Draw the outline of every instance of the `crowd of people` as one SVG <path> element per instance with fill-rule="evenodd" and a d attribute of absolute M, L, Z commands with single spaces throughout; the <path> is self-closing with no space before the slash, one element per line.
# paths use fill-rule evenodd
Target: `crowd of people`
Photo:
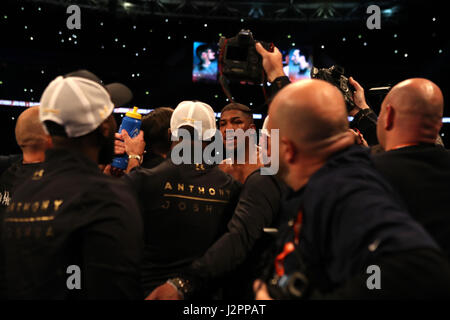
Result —
<path fill-rule="evenodd" d="M 439 141 L 444 105 L 441 89 L 430 80 L 418 78 L 405 80 L 393 87 L 385 98 L 378 117 L 366 102 L 362 86 L 351 77 L 355 109 L 348 111 L 342 93 L 333 85 L 321 80 L 302 80 L 292 84 L 283 71 L 282 55 L 277 48 L 269 53 L 257 42 L 256 49 L 263 58 L 263 67 L 271 84 L 271 98 L 259 145 L 248 134 L 242 139 L 229 133 L 256 130 L 251 109 L 243 104 L 231 103 L 222 108 L 218 122 L 210 105 L 199 101 L 184 101 L 174 108 L 157 108 L 143 118 L 140 133 L 133 138 L 125 129 L 118 133 L 112 110 L 131 101 L 131 90 L 120 84 L 103 85 L 99 78 L 86 70 L 59 76 L 50 83 L 42 94 L 39 106 L 26 109 L 17 120 L 15 135 L 23 154 L 2 157 L 0 183 L 0 299 L 147 299 L 151 300 L 206 299 L 415 299 L 450 298 L 450 212 L 447 199 L 450 192 L 450 153 Z M 128 167 L 123 170 L 111 166 L 113 156 L 128 155 Z M 210 161 L 217 151 L 210 147 L 219 140 L 226 155 L 219 161 Z M 181 150 L 184 162 L 174 161 L 174 150 Z M 267 167 L 275 164 L 276 174 L 267 174 Z M 198 159 L 192 150 L 199 150 L 203 156 Z"/>

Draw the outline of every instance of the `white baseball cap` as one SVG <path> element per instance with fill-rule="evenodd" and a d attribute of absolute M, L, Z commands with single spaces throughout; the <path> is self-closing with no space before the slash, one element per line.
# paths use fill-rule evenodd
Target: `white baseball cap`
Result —
<path fill-rule="evenodd" d="M 215 114 L 212 108 L 208 104 L 198 101 L 182 101 L 175 109 L 171 117 L 170 128 L 173 136 L 178 137 L 178 129 L 183 126 L 190 126 L 196 129 L 198 133 L 202 135 L 202 140 L 209 140 L 215 135 L 216 129 L 216 123 Z"/>
<path fill-rule="evenodd" d="M 87 134 L 99 127 L 102 122 L 110 116 L 113 111 L 114 107 L 110 94 L 102 85 L 96 82 L 82 77 L 72 76 L 67 77 L 59 76 L 50 83 L 44 91 L 40 101 L 39 116 L 42 123 L 47 120 L 52 121 L 64 127 L 66 133 L 69 138 L 79 137 Z M 47 133 L 49 132 L 44 124 L 44 128 Z"/>

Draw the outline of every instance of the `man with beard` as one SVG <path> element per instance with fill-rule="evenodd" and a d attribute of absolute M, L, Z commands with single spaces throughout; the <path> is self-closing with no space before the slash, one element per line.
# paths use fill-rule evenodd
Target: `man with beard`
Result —
<path fill-rule="evenodd" d="M 46 151 L 46 160 L 41 167 L 32 174 L 30 179 L 17 188 L 2 222 L 2 232 L 5 257 L 6 298 L 15 299 L 120 299 L 127 298 L 138 299 L 142 297 L 139 281 L 138 265 L 140 261 L 143 242 L 142 223 L 136 199 L 123 182 L 103 175 L 97 165 L 110 163 L 113 155 L 114 138 L 116 123 L 112 114 L 114 107 L 113 101 L 127 93 L 126 89 L 117 84 L 114 88 L 106 88 L 97 82 L 81 76 L 59 76 L 48 85 L 41 98 L 40 119 L 53 142 L 53 148 Z"/>
<path fill-rule="evenodd" d="M 270 105 L 268 130 L 280 128 L 280 165 L 279 176 L 295 191 L 300 202 L 297 212 L 285 226 L 280 226 L 279 247 L 274 260 L 274 277 L 269 283 L 270 296 L 277 298 L 322 298 L 345 299 L 378 298 L 386 299 L 399 298 L 442 298 L 450 296 L 450 271 L 448 263 L 436 244 L 420 225 L 413 220 L 395 197 L 395 191 L 376 171 L 369 157 L 369 151 L 354 144 L 355 137 L 349 132 L 344 98 L 335 86 L 320 80 L 304 80 L 283 88 Z M 258 281 L 254 286 L 258 298 L 268 298 L 267 286 Z"/>
<path fill-rule="evenodd" d="M 222 108 L 219 124 L 221 133 L 223 138 L 224 148 L 226 159 L 218 166 L 221 170 L 231 175 L 240 182 L 244 183 L 247 177 L 255 170 L 262 166 L 258 153 L 258 149 L 256 145 L 256 133 L 251 110 L 247 106 L 237 103 L 231 103 Z"/>

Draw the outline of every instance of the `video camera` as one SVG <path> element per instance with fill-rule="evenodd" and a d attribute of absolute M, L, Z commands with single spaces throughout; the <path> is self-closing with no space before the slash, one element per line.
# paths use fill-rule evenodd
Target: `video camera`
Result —
<path fill-rule="evenodd" d="M 338 88 L 343 93 L 347 108 L 348 113 L 349 112 L 356 107 L 355 103 L 353 101 L 353 94 L 350 88 L 349 80 L 344 74 L 344 68 L 336 65 L 329 68 L 324 68 L 320 69 L 313 67 L 310 74 L 312 79 L 318 79 L 326 81 L 332 84 Z"/>
<path fill-rule="evenodd" d="M 219 41 L 219 69 L 220 77 L 219 79 L 227 96 L 231 96 L 228 89 L 228 81 L 246 82 L 259 85 L 260 84 L 265 84 L 266 80 L 266 76 L 262 64 L 262 57 L 256 50 L 255 46 L 256 42 L 260 42 L 263 47 L 269 51 L 273 51 L 273 44 L 255 40 L 250 30 L 246 30 L 242 29 L 235 37 L 229 38 L 221 37 Z"/>

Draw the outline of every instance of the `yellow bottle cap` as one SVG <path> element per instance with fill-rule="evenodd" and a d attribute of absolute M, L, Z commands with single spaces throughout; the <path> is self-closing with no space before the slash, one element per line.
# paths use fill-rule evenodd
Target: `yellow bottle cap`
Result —
<path fill-rule="evenodd" d="M 126 114 L 127 117 L 129 117 L 140 120 L 142 119 L 142 115 L 137 112 L 138 108 L 139 107 L 133 107 L 133 110 L 132 111 L 128 111 Z"/>

